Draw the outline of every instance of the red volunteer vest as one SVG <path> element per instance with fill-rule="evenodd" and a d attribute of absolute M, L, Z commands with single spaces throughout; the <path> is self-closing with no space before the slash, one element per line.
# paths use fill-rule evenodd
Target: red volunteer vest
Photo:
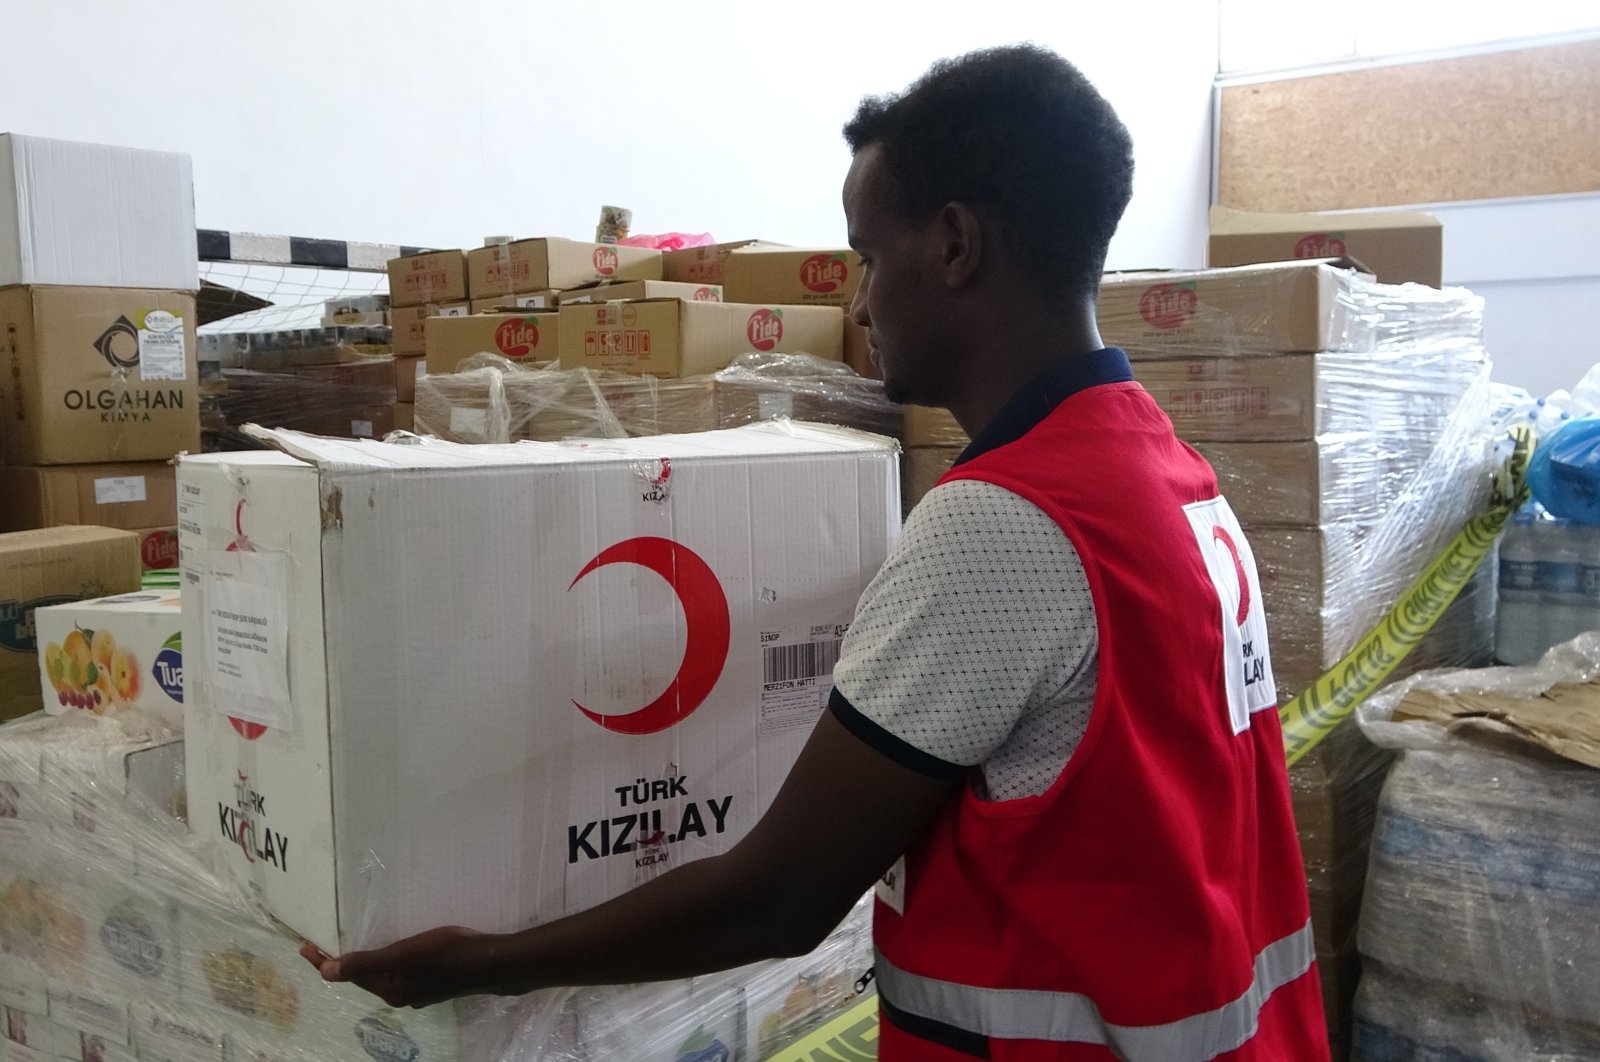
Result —
<path fill-rule="evenodd" d="M 1061 776 L 1042 796 L 999 802 L 980 800 L 967 783 L 907 858 L 899 914 L 881 889 L 875 920 L 878 983 L 883 1003 L 882 1062 L 1128 1059 L 1132 1062 L 1321 1062 L 1329 1058 L 1300 852 L 1291 811 L 1280 722 L 1272 709 L 1241 713 L 1239 697 L 1253 679 L 1271 683 L 1263 649 L 1226 630 L 1265 632 L 1253 560 L 1205 460 L 1175 437 L 1169 420 L 1140 385 L 1107 383 L 1073 393 L 1022 437 L 960 464 L 945 478 L 986 480 L 1026 498 L 1059 523 L 1082 558 L 1098 617 L 1099 683 L 1088 731 Z M 1222 577 L 1212 573 L 1201 540 L 1222 560 Z"/>

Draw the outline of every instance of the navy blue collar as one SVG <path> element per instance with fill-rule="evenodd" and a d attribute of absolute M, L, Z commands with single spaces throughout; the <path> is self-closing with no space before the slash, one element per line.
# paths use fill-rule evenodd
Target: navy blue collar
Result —
<path fill-rule="evenodd" d="M 954 464 L 959 465 L 997 448 L 1019 440 L 1049 415 L 1065 399 L 1079 392 L 1099 385 L 1132 381 L 1134 377 L 1129 359 L 1120 348 L 1109 347 L 1082 356 L 1063 356 L 1009 400 L 961 454 Z"/>

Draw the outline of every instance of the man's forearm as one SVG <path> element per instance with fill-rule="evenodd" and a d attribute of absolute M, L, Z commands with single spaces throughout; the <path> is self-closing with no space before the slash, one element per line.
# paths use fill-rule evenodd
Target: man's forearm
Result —
<path fill-rule="evenodd" d="M 594 909 L 518 933 L 483 938 L 478 990 L 513 996 L 550 986 L 630 983 L 690 977 L 765 959 L 808 952 L 848 909 L 826 912 L 788 888 L 742 880 L 729 855 L 693 861 Z"/>

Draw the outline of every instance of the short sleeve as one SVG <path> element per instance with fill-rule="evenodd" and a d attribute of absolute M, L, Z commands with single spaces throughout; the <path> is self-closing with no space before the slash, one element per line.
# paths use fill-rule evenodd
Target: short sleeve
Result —
<path fill-rule="evenodd" d="M 835 669 L 832 711 L 850 730 L 899 763 L 935 777 L 958 777 L 996 753 L 1031 709 L 1055 700 L 1093 660 L 1098 644 L 1093 605 L 1080 557 L 1060 525 L 1031 502 L 990 482 L 956 479 L 932 490 L 909 516 L 900 543 L 864 593 Z"/>

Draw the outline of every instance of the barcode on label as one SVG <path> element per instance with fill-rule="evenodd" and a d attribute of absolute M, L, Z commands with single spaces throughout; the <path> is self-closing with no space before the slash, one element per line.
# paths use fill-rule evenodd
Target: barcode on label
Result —
<path fill-rule="evenodd" d="M 839 659 L 841 640 L 824 641 L 765 647 L 764 652 L 764 683 L 771 683 L 818 677 L 830 674 Z"/>

